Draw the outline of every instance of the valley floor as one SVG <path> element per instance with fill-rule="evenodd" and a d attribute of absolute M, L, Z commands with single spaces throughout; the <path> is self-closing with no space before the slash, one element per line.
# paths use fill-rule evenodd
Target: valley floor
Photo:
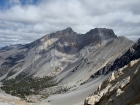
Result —
<path fill-rule="evenodd" d="M 85 97 L 86 97 L 92 93 L 96 90 L 99 84 L 101 84 L 102 81 L 106 79 L 109 75 L 107 75 L 103 77 L 100 77 L 96 79 L 91 82 L 84 84 L 75 90 L 64 94 L 53 95 L 48 98 L 42 101 L 45 103 L 48 103 L 50 105 L 83 105 L 84 103 L 84 101 Z"/>
<path fill-rule="evenodd" d="M 99 84 L 108 77 L 110 76 L 108 75 L 104 76 L 99 77 L 88 83 L 86 83 L 80 86 L 76 89 L 72 91 L 62 94 L 51 95 L 51 96 L 46 99 L 45 99 L 38 103 L 28 103 L 22 100 L 21 99 L 7 94 L 2 91 L 0 91 L 0 105 L 83 105 L 84 103 L 84 99 L 96 90 Z"/>

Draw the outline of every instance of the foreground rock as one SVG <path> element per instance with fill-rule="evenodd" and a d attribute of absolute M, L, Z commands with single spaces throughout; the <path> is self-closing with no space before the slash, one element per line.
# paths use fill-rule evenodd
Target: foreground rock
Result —
<path fill-rule="evenodd" d="M 140 103 L 140 69 L 140 59 L 136 60 L 131 61 L 128 65 L 127 65 L 112 73 L 111 76 L 99 85 L 97 91 L 96 91 L 88 97 L 85 100 L 84 105 L 134 105 Z"/>

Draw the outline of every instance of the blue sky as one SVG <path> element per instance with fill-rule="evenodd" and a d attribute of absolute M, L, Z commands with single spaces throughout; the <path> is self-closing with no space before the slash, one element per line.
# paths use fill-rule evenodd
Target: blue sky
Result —
<path fill-rule="evenodd" d="M 4 6 L 6 4 L 5 1 L 7 0 L 0 0 L 0 6 Z"/>
<path fill-rule="evenodd" d="M 21 4 L 24 5 L 29 4 L 33 4 L 33 5 L 38 3 L 39 1 L 40 3 L 40 0 L 15 0 L 11 0 L 12 3 L 11 4 L 15 4 L 19 3 L 19 1 L 20 1 Z M 0 6 L 2 7 L 7 6 L 8 2 L 10 4 L 10 3 L 9 0 L 0 0 Z"/>
<path fill-rule="evenodd" d="M 13 44 L 22 44 L 29 43 L 47 34 L 55 31 L 64 29 L 68 27 L 71 27 L 75 32 L 80 33 L 84 33 L 90 30 L 91 29 L 98 27 L 105 28 L 109 28 L 113 29 L 116 35 L 120 36 L 124 36 L 134 41 L 140 38 L 140 4 L 140 0 L 99 0 L 85 0 L 0 0 L 0 43 L 1 41 L 0 47 Z"/>

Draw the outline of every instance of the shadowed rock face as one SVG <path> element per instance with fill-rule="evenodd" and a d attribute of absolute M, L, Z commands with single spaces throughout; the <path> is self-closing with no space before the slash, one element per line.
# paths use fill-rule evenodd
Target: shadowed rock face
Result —
<path fill-rule="evenodd" d="M 97 40 L 101 41 L 106 40 L 112 38 L 116 38 L 117 37 L 114 33 L 112 29 L 100 28 L 94 28 L 96 29 L 91 29 L 90 31 L 85 34 L 93 37 L 91 38 L 97 38 Z"/>
<path fill-rule="evenodd" d="M 57 44 L 57 50 L 63 53 L 72 54 L 76 53 L 78 51 L 85 46 L 89 44 L 93 44 L 94 45 L 103 43 L 103 41 L 108 40 L 112 38 L 116 38 L 117 37 L 114 33 L 113 30 L 104 28 L 97 28 L 93 29 L 88 32 L 84 34 L 78 34 L 71 29 L 72 28 L 67 28 L 67 29 L 60 31 L 55 32 L 57 33 L 53 33 L 49 35 L 48 35 L 44 37 L 48 37 L 44 39 L 49 40 L 50 40 L 54 38 L 57 38 L 58 39 L 57 42 L 54 43 Z M 73 50 L 75 47 L 75 51 Z"/>
<path fill-rule="evenodd" d="M 47 42 L 48 46 L 52 47 L 56 47 L 58 51 L 64 53 L 69 54 L 73 54 L 75 53 L 85 46 L 92 43 L 93 45 L 100 44 L 104 41 L 106 40 L 110 40 L 110 39 L 118 37 L 114 34 L 113 30 L 104 28 L 97 28 L 93 29 L 88 32 L 84 34 L 78 34 L 71 29 L 72 28 L 68 28 L 61 31 L 58 31 L 54 33 L 52 33 L 43 37 L 42 38 L 35 41 L 29 44 L 25 45 L 25 48 L 32 49 L 30 48 L 36 47 L 42 44 Z"/>
<path fill-rule="evenodd" d="M 120 68 L 126 65 L 131 61 L 137 59 L 139 59 L 140 57 L 140 39 L 130 48 L 129 49 L 129 50 L 125 52 L 122 56 L 118 57 L 115 61 L 109 63 L 104 67 L 98 71 L 93 75 L 91 77 L 93 78 L 100 75 L 105 75 L 112 71 L 118 70 Z"/>

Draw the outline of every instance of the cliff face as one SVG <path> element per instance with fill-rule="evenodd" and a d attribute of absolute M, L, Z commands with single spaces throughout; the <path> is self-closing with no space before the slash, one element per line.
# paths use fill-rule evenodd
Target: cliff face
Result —
<path fill-rule="evenodd" d="M 105 75 L 112 71 L 118 70 L 120 68 L 126 65 L 131 61 L 137 59 L 139 59 L 140 57 L 140 38 L 132 47 L 127 50 L 129 51 L 125 51 L 123 55 L 118 57 L 118 58 L 113 61 L 108 63 L 105 67 L 101 68 L 101 69 L 91 76 L 93 78 L 99 75 Z"/>
<path fill-rule="evenodd" d="M 140 85 L 140 81 L 139 83 L 140 75 L 140 59 L 136 60 L 131 61 L 128 65 L 126 65 L 118 70 L 112 73 L 110 77 L 104 81 L 98 87 L 97 91 L 96 91 L 88 97 L 85 100 L 85 101 L 84 105 L 134 105 L 140 103 L 140 91 L 139 93 Z"/>
<path fill-rule="evenodd" d="M 134 105 L 140 103 L 140 91 L 139 93 L 140 85 L 140 80 L 139 82 L 140 76 L 140 38 L 137 43 L 136 43 L 127 51 L 124 54 L 114 61 L 115 63 L 112 64 L 108 70 L 114 70 L 114 66 L 116 71 L 112 72 L 112 73 L 109 78 L 104 81 L 100 84 L 95 92 L 85 99 L 85 104 L 83 105 Z M 105 73 L 109 72 L 110 71 L 106 71 Z M 96 72 L 96 74 L 94 76 L 98 74 Z M 103 70 L 102 73 L 104 73 Z M 116 70 L 117 69 L 119 70 Z M 100 72 L 101 74 L 101 71 Z"/>

